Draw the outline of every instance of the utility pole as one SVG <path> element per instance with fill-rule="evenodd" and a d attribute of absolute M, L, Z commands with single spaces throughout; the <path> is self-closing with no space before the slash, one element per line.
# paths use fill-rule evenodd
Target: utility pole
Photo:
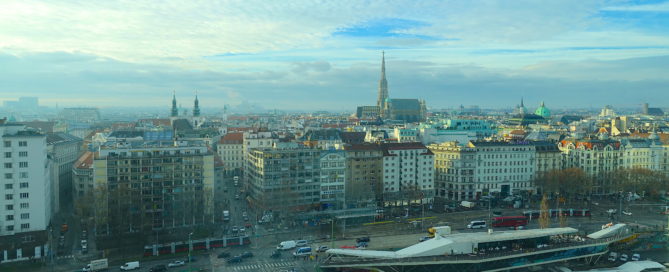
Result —
<path fill-rule="evenodd" d="M 623 192 L 621 190 L 619 193 L 619 207 L 618 214 L 619 212 L 619 217 L 617 221 L 620 222 L 620 220 L 622 217 L 622 196 Z"/>

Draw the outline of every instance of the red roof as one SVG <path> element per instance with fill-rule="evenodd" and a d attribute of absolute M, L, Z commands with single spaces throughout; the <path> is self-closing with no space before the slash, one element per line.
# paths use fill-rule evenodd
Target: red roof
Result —
<path fill-rule="evenodd" d="M 222 144 L 242 144 L 243 142 L 243 133 L 236 132 L 238 133 L 229 133 L 222 137 L 219 143 Z"/>

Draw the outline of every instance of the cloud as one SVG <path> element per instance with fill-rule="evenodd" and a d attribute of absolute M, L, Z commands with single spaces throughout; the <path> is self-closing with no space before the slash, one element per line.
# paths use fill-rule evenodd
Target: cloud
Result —
<path fill-rule="evenodd" d="M 292 70 L 295 73 L 303 73 L 311 71 L 318 72 L 325 72 L 330 71 L 331 67 L 330 63 L 323 61 L 318 61 L 314 62 L 301 62 L 293 63 L 294 67 Z"/>
<path fill-rule="evenodd" d="M 638 12 L 669 12 L 669 2 L 661 2 L 663 3 L 645 4 L 637 5 L 615 6 L 606 7 L 601 10 L 608 11 L 615 11 Z"/>

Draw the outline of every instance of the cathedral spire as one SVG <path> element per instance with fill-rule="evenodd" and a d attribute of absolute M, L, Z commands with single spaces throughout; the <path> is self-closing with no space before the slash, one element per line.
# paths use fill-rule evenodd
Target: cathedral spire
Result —
<path fill-rule="evenodd" d="M 386 115 L 384 111 L 387 107 L 386 103 L 388 99 L 388 89 L 385 71 L 385 53 L 386 52 L 382 51 L 382 56 L 381 77 L 379 83 L 378 97 L 377 101 L 377 105 L 381 114 L 382 117 Z"/>
<path fill-rule="evenodd" d="M 197 95 L 197 91 L 196 91 L 194 103 L 193 114 L 194 118 L 195 117 L 201 116 L 200 115 L 199 101 Z"/>
<path fill-rule="evenodd" d="M 176 98 L 175 91 L 173 91 L 173 96 L 171 112 L 171 117 L 177 117 L 178 115 L 178 111 Z"/>

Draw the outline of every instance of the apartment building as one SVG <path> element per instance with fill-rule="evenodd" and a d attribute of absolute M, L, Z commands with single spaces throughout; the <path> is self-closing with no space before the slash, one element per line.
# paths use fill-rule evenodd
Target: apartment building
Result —
<path fill-rule="evenodd" d="M 430 150 L 435 154 L 435 161 L 437 192 L 440 197 L 444 197 L 449 200 L 474 200 L 486 195 L 494 194 L 504 196 L 511 194 L 517 194 L 523 191 L 535 191 L 533 181 L 536 174 L 536 147 L 529 143 L 521 142 L 481 141 L 472 141 L 464 146 L 459 146 L 454 142 L 429 145 Z"/>
<path fill-rule="evenodd" d="M 321 184 L 320 179 L 321 151 L 317 149 L 312 149 L 296 143 L 281 143 L 272 148 L 256 148 L 249 150 L 246 171 L 249 200 L 254 206 L 266 210 L 271 210 L 284 212 L 303 211 L 318 209 L 321 202 Z"/>
<path fill-rule="evenodd" d="M 400 203 L 407 204 L 411 202 L 430 203 L 434 196 L 434 154 L 425 146 L 419 142 L 413 142 L 411 143 L 382 143 L 380 146 L 383 152 L 383 172 L 382 177 L 384 206 Z"/>
<path fill-rule="evenodd" d="M 13 124 L 0 124 L 0 189 L 0 258 L 0 262 L 25 260 L 44 256 L 48 252 L 46 247 L 48 240 L 47 229 L 50 223 L 52 215 L 52 209 L 55 200 L 53 196 L 51 174 L 51 162 L 48 158 L 46 136 L 33 130 L 28 130 L 25 125 Z"/>
<path fill-rule="evenodd" d="M 223 136 L 219 142 L 217 146 L 217 152 L 223 163 L 224 173 L 225 176 L 237 176 L 241 175 L 244 165 L 244 133 L 228 133 Z"/>
<path fill-rule="evenodd" d="M 72 170 L 74 162 L 78 159 L 83 141 L 82 139 L 66 133 L 48 133 L 46 137 L 48 153 L 53 162 L 53 181 L 54 203 L 53 212 L 59 212 L 61 205 L 70 205 L 73 198 L 73 183 Z"/>
<path fill-rule="evenodd" d="M 342 150 L 336 150 L 333 149 L 329 150 L 321 151 L 320 162 L 321 204 L 324 209 L 343 209 L 345 206 L 345 193 L 346 169 L 346 152 Z"/>
<path fill-rule="evenodd" d="M 100 147 L 93 160 L 95 222 L 98 235 L 118 234 L 188 227 L 214 223 L 214 156 L 202 141 L 144 141 L 122 142 L 109 142 Z"/>
<path fill-rule="evenodd" d="M 624 152 L 619 141 L 612 140 L 605 137 L 601 137 L 597 139 L 590 138 L 586 139 L 565 139 L 557 145 L 564 155 L 563 159 L 565 168 L 581 168 L 589 177 L 593 178 L 593 192 L 597 194 L 605 193 L 602 187 L 603 183 L 608 181 L 608 175 L 620 167 L 623 167 L 624 163 L 623 156 Z"/>
<path fill-rule="evenodd" d="M 347 163 L 345 193 L 346 197 L 347 208 L 365 208 L 371 206 L 375 206 L 381 203 L 383 198 L 383 152 L 379 144 L 365 143 L 363 144 L 353 144 L 345 146 Z"/>

